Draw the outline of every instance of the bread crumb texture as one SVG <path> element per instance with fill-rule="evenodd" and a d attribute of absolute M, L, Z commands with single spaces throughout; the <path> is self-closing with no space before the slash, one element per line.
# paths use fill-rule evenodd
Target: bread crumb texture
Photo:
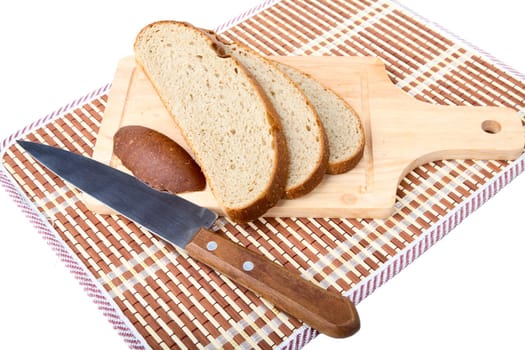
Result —
<path fill-rule="evenodd" d="M 273 182 L 279 164 L 275 136 L 275 126 L 269 119 L 267 106 L 258 92 L 252 87 L 253 83 L 250 77 L 242 72 L 238 63 L 233 59 L 224 55 L 210 37 L 203 32 L 185 23 L 168 21 L 154 23 L 146 27 L 139 33 L 135 45 L 135 53 L 137 61 L 151 80 L 159 95 L 182 131 L 198 162 L 202 167 L 212 191 L 222 206 L 232 209 L 250 206 L 268 192 L 275 191 Z M 264 205 L 258 204 L 258 210 L 267 210 L 270 203 Z"/>
<path fill-rule="evenodd" d="M 237 43 L 232 43 L 222 45 L 225 52 L 235 57 L 249 72 L 257 81 L 272 104 L 280 118 L 288 147 L 289 157 L 289 173 L 286 186 L 287 198 L 294 198 L 305 194 L 313 189 L 321 180 L 326 170 L 328 158 L 328 147 L 325 132 L 315 110 L 299 87 L 271 61 L 261 56 L 254 51 Z"/>
<path fill-rule="evenodd" d="M 344 172 L 349 170 L 356 165 L 362 156 L 365 142 L 364 137 L 364 133 L 360 119 L 358 115 L 352 107 L 342 98 L 333 91 L 325 87 L 319 82 L 310 76 L 294 68 L 284 64 L 278 63 L 279 67 L 292 79 L 298 84 L 315 108 L 323 124 L 327 136 L 330 151 L 328 169 L 328 173 L 335 174 Z"/>

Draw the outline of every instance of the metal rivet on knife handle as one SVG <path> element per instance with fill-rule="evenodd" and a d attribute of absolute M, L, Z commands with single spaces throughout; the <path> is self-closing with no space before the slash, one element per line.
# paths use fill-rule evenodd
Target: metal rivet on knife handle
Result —
<path fill-rule="evenodd" d="M 252 271 L 254 267 L 254 265 L 252 261 L 245 261 L 242 266 L 244 271 Z"/>
<path fill-rule="evenodd" d="M 211 241 L 207 243 L 206 247 L 208 251 L 212 251 L 216 250 L 218 245 L 217 244 L 215 241 Z"/>

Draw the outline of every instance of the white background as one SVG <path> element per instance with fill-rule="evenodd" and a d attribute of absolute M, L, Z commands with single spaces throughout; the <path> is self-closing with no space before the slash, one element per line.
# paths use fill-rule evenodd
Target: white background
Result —
<path fill-rule="evenodd" d="M 525 190 L 525 177 L 521 176 L 483 207 L 467 219 L 448 236 L 358 306 L 362 322 L 362 330 L 352 338 L 336 340 L 321 336 L 307 345 L 305 349 L 377 349 L 382 348 L 405 349 L 479 348 L 521 349 L 525 347 L 523 332 L 525 309 L 523 277 L 525 238 L 521 207 Z M 40 117 L 110 81 L 118 58 L 131 54 L 134 36 L 143 25 L 158 19 L 184 20 L 203 27 L 213 28 L 260 1 L 107 1 L 63 2 L 48 0 L 7 2 L 0 4 L 0 42 L 2 46 L 0 57 L 0 103 L 1 109 L 0 140 Z M 0 349 L 125 349 L 126 346 L 4 191 L 0 191 Z M 523 53 L 523 6 L 516 0 L 501 0 L 492 2 L 447 0 L 431 1 L 404 0 L 406 5 L 425 17 L 438 23 L 520 71 L 525 72 Z"/>

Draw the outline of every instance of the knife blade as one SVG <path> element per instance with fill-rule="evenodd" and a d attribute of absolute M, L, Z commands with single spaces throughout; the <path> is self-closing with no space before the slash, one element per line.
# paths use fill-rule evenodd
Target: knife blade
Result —
<path fill-rule="evenodd" d="M 34 142 L 18 140 L 18 144 L 47 168 L 82 191 L 92 196 L 153 233 L 169 243 L 186 250 L 189 256 L 207 265 L 269 301 L 276 307 L 295 317 L 328 336 L 339 338 L 351 336 L 360 329 L 360 320 L 354 305 L 349 299 L 333 291 L 324 289 L 261 255 L 230 240 L 224 235 L 209 230 L 217 218 L 217 214 L 207 209 L 196 205 L 178 196 L 155 190 L 132 176 L 87 157 L 58 148 Z"/>

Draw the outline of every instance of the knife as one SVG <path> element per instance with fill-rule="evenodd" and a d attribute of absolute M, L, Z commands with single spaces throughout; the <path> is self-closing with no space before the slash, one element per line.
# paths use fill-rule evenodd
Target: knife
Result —
<path fill-rule="evenodd" d="M 360 320 L 354 305 L 349 299 L 335 292 L 324 289 L 253 251 L 234 243 L 223 235 L 209 230 L 217 218 L 217 214 L 207 209 L 196 205 L 178 196 L 156 190 L 132 176 L 89 158 L 61 149 L 38 143 L 20 140 L 16 142 L 42 164 L 59 176 L 81 190 L 97 199 L 128 218 L 151 231 L 163 240 L 186 250 L 189 256 L 209 266 L 266 299 L 278 308 L 306 323 L 320 332 L 332 337 L 341 338 L 353 335 L 360 327 Z"/>

